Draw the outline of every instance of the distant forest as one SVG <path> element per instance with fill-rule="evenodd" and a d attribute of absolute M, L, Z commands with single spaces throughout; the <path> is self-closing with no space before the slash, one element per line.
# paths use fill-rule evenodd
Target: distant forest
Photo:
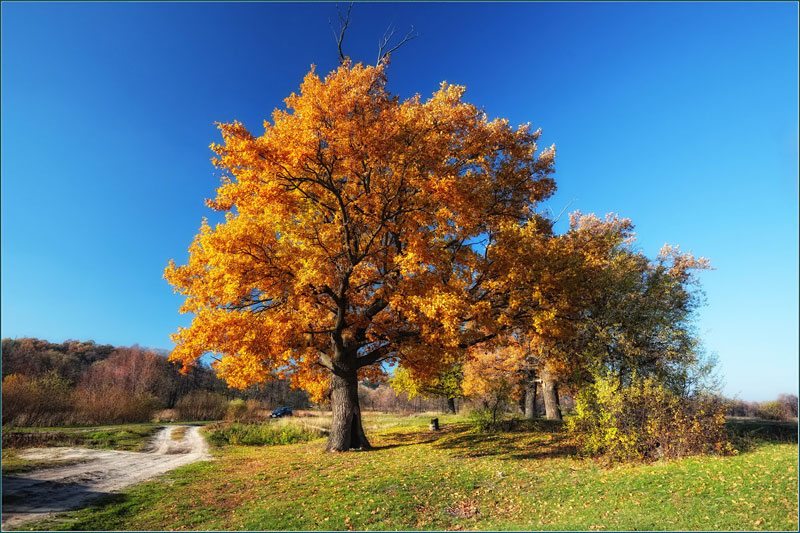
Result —
<path fill-rule="evenodd" d="M 179 367 L 168 361 L 165 351 L 142 348 L 138 346 L 122 347 L 70 340 L 57 344 L 34 338 L 12 339 L 2 339 L 2 412 L 3 424 L 24 425 L 54 425 L 133 422 L 150 420 L 158 410 L 175 410 L 173 417 L 184 419 L 200 417 L 221 418 L 230 400 L 255 400 L 260 407 L 287 405 L 297 409 L 309 407 L 308 396 L 304 391 L 291 389 L 285 379 L 243 390 L 231 389 L 207 366 L 197 366 L 184 375 L 179 372 Z M 202 406 L 209 412 L 197 411 Z"/>

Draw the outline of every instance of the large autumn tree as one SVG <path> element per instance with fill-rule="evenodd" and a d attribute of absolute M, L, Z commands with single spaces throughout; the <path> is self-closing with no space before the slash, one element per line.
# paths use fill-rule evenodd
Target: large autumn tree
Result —
<path fill-rule="evenodd" d="M 463 100 L 464 88 L 446 83 L 425 102 L 418 95 L 403 101 L 387 92 L 384 60 L 374 67 L 347 62 L 322 80 L 312 70 L 304 79 L 299 93 L 286 98 L 287 110 L 276 110 L 261 136 L 252 135 L 240 122 L 219 125 L 224 143 L 211 145 L 223 181 L 209 207 L 226 213 L 225 222 L 212 228 L 204 221 L 190 248 L 188 265 L 168 265 L 164 276 L 186 299 L 180 311 L 194 314 L 191 325 L 173 335 L 176 346 L 170 358 L 191 367 L 206 351 L 216 354 L 216 370 L 232 386 L 241 387 L 285 376 L 319 398 L 329 394 L 334 420 L 326 448 L 333 451 L 370 447 L 361 423 L 357 391 L 358 379 L 382 373 L 382 362 L 406 362 L 418 373 L 437 375 L 462 359 L 465 349 L 509 327 L 523 312 L 512 304 L 507 269 L 498 267 L 508 261 L 501 234 L 533 217 L 536 203 L 548 197 L 556 187 L 551 177 L 554 149 L 537 152 L 538 133 L 525 126 L 514 128 L 504 119 L 489 120 L 485 112 Z"/>

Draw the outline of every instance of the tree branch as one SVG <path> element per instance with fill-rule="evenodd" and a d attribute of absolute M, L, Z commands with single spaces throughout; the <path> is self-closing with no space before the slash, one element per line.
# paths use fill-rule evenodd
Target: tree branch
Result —
<path fill-rule="evenodd" d="M 383 37 L 379 42 L 379 47 L 378 58 L 376 64 L 378 66 L 394 51 L 401 47 L 402 45 L 418 36 L 413 27 L 411 29 L 397 45 L 386 51 L 386 49 L 395 33 L 396 30 L 390 25 L 384 33 Z"/>
<path fill-rule="evenodd" d="M 361 368 L 375 363 L 390 353 L 391 344 L 386 344 L 372 350 L 363 356 L 356 358 L 356 368 Z"/>
<path fill-rule="evenodd" d="M 339 57 L 339 61 L 342 66 L 345 63 L 346 57 L 343 52 L 342 44 L 345 32 L 349 24 L 350 12 L 353 6 L 353 1 L 349 5 L 346 15 L 343 17 L 339 9 L 337 4 L 336 8 L 340 23 L 340 28 L 338 37 L 329 19 L 329 25 L 333 33 L 337 46 Z"/>

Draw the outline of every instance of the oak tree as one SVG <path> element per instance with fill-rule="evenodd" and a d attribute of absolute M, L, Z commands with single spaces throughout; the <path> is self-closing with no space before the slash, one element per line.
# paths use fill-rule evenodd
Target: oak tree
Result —
<path fill-rule="evenodd" d="M 171 261 L 164 276 L 185 299 L 181 311 L 194 314 L 191 325 L 176 332 L 171 359 L 192 367 L 206 351 L 215 354 L 217 372 L 233 386 L 241 387 L 285 376 L 320 399 L 329 394 L 334 419 L 326 449 L 333 451 L 370 447 L 361 423 L 357 380 L 383 374 L 382 362 L 406 362 L 420 374 L 435 375 L 462 359 L 466 347 L 494 337 L 523 312 L 510 301 L 518 297 L 508 291 L 507 253 L 511 253 L 502 234 L 532 218 L 536 204 L 553 193 L 553 148 L 537 151 L 538 132 L 525 125 L 514 128 L 505 119 L 490 120 L 485 112 L 463 100 L 465 88 L 445 83 L 426 101 L 418 95 L 402 101 L 387 90 L 386 59 L 373 67 L 345 62 L 322 80 L 311 68 L 297 93 L 286 98 L 286 110 L 276 110 L 260 136 L 253 135 L 239 122 L 218 125 L 224 142 L 211 145 L 223 181 L 208 206 L 226 213 L 224 222 L 213 227 L 204 221 L 189 250 L 188 264 L 180 266 Z"/>

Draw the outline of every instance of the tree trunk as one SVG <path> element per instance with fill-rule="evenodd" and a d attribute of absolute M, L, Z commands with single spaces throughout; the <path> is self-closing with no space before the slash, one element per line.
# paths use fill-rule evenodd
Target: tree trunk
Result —
<path fill-rule="evenodd" d="M 534 380 L 530 380 L 526 385 L 524 399 L 524 417 L 527 419 L 534 419 L 536 416 L 536 403 L 537 385 Z"/>
<path fill-rule="evenodd" d="M 559 404 L 557 383 L 553 377 L 549 372 L 545 371 L 542 376 L 542 394 L 545 406 L 546 418 L 550 420 L 562 420 L 562 416 Z"/>
<path fill-rule="evenodd" d="M 361 414 L 358 397 L 358 383 L 355 370 L 342 376 L 331 372 L 331 402 L 333 419 L 326 448 L 329 452 L 347 451 L 353 449 L 369 449 L 370 445 L 363 430 L 361 419 Z"/>
<path fill-rule="evenodd" d="M 451 397 L 447 398 L 448 413 L 455 414 L 456 414 L 455 398 Z"/>

